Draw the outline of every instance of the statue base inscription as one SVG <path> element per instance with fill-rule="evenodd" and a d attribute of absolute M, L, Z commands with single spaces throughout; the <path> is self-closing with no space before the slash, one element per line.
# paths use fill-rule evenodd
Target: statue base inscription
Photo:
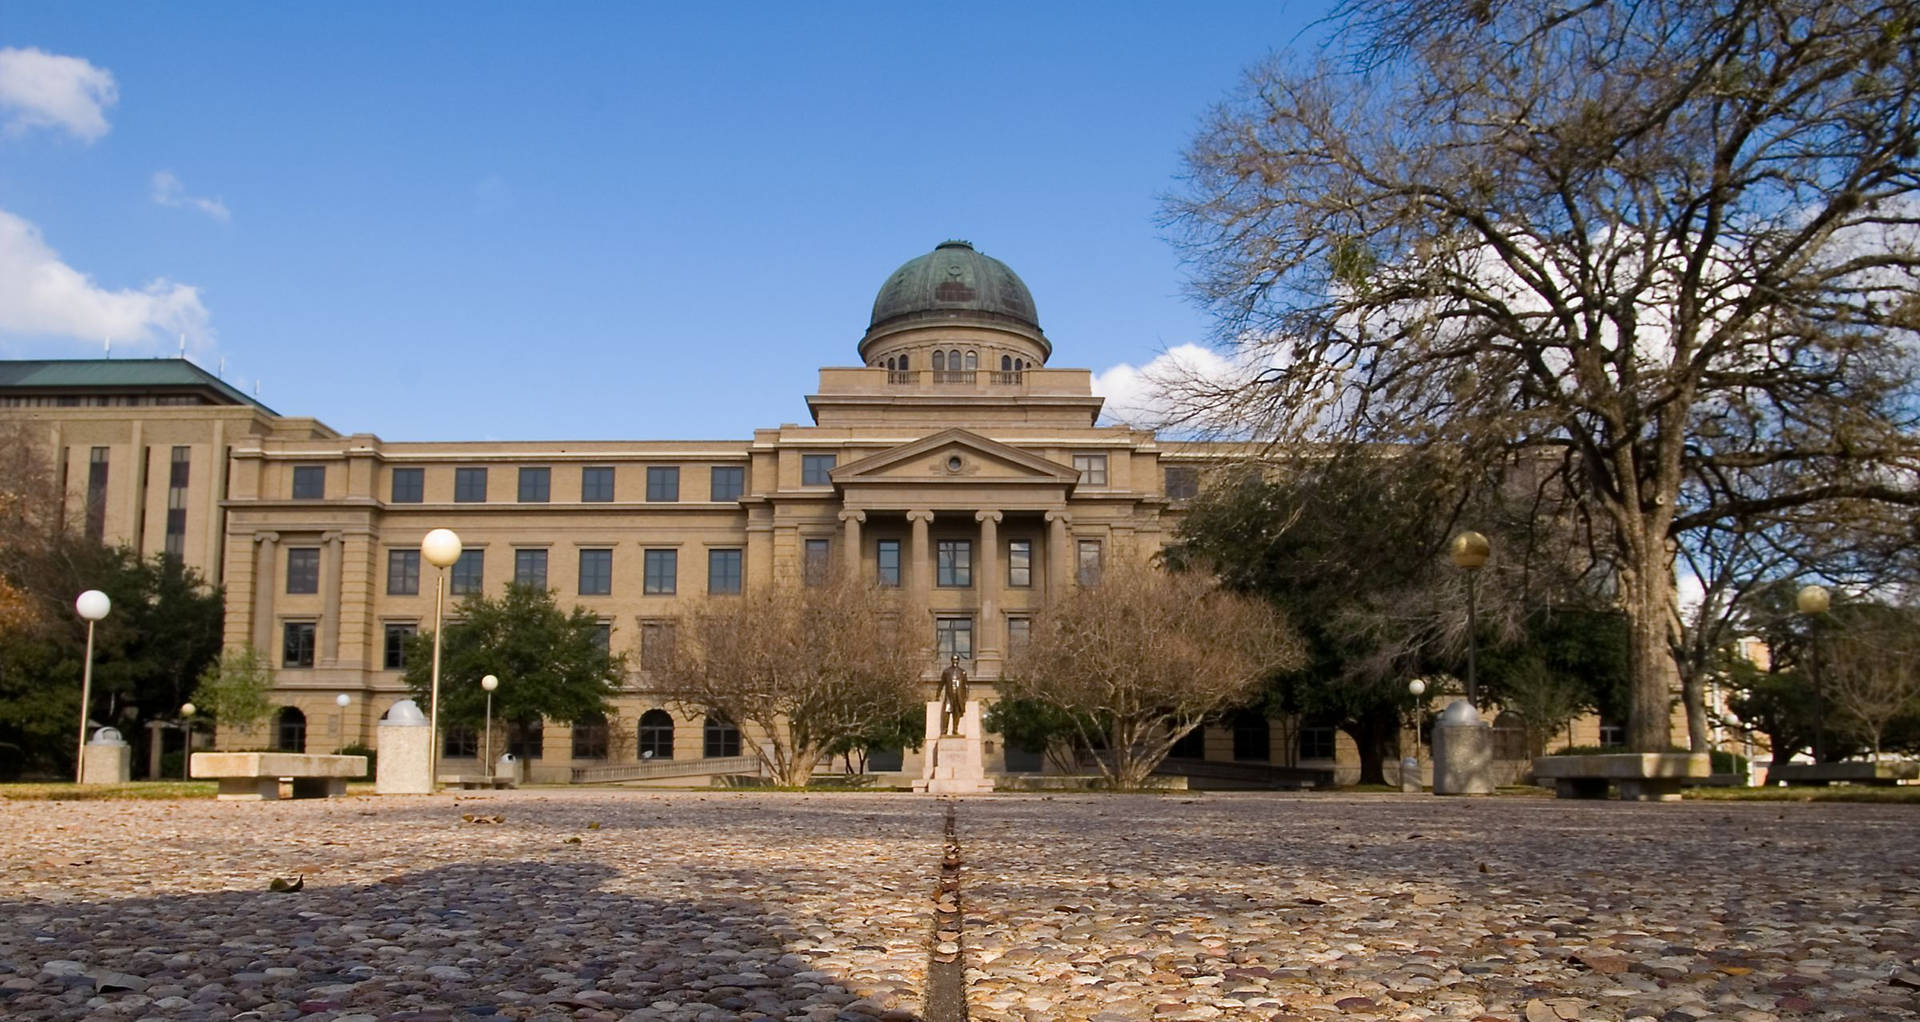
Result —
<path fill-rule="evenodd" d="M 934 794 L 977 794 L 993 792 L 993 782 L 984 773 L 983 738 L 979 701 L 967 701 L 959 735 L 941 735 L 942 704 L 939 700 L 927 703 L 926 755 L 923 776 L 913 782 L 913 791 Z"/>

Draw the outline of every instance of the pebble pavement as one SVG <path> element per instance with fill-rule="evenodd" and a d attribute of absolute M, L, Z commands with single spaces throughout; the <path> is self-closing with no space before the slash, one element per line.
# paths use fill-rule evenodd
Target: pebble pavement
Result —
<path fill-rule="evenodd" d="M 519 1019 L 904 1022 L 919 1017 L 934 943 L 962 948 L 970 1017 L 984 1022 L 1345 1019 L 1652 1020 L 1658 1022 L 1920 1019 L 1920 807 L 1695 803 L 1672 805 L 1329 795 L 997 796 L 958 800 L 959 920 L 939 907 L 944 801 L 910 795 L 536 791 L 284 802 L 0 802 L 0 1019 L 249 1019 Z M 270 892 L 272 880 L 298 878 L 299 892 Z"/>

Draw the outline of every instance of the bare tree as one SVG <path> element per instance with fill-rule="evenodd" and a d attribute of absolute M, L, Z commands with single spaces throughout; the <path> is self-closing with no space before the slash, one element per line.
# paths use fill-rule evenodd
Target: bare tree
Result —
<path fill-rule="evenodd" d="M 1190 189 L 1168 211 L 1197 273 L 1196 293 L 1220 313 L 1249 379 L 1181 382 L 1191 412 L 1288 442 L 1329 436 L 1448 445 L 1485 459 L 1519 446 L 1556 452 L 1565 491 L 1599 523 L 1631 641 L 1630 746 L 1645 752 L 1667 748 L 1677 639 L 1674 551 L 1689 532 L 1739 519 L 1846 499 L 1918 504 L 1914 378 L 1920 256 L 1920 38 L 1910 3 L 1871 0 L 1621 0 L 1605 3 L 1354 0 L 1337 14 L 1335 37 L 1321 59 L 1263 65 L 1189 150 Z"/>
<path fill-rule="evenodd" d="M 1094 759 L 1109 781 L 1122 788 L 1138 788 L 1174 745 L 1209 716 L 1256 699 L 1267 676 L 1302 665 L 1302 645 L 1279 611 L 1264 601 L 1221 590 L 1211 578 L 1196 572 L 1171 573 L 1147 566 L 1121 565 L 1108 570 L 1097 585 L 1079 588 L 1048 605 L 1033 620 L 1030 639 L 1010 660 L 1000 688 L 1009 697 L 1034 700 L 1057 708 L 1081 730 L 1081 745 L 1106 751 Z"/>
<path fill-rule="evenodd" d="M 883 728 L 921 704 L 923 670 L 929 665 L 923 636 L 907 618 L 898 593 L 834 576 L 813 587 L 781 586 L 741 596 L 706 599 L 683 621 L 671 658 L 658 670 L 660 679 L 679 701 L 741 726 L 752 725 L 764 741 L 756 748 L 772 778 L 783 786 L 803 786 L 834 742 Z"/>
<path fill-rule="evenodd" d="M 1868 745 L 1876 762 L 1880 757 L 1882 740 L 1895 717 L 1920 711 L 1920 620 L 1907 609 L 1859 606 L 1846 627 L 1835 630 L 1822 687 L 1842 726 Z"/>

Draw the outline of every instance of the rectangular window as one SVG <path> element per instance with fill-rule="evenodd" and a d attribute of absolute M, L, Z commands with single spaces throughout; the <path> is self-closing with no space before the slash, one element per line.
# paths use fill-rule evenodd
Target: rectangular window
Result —
<path fill-rule="evenodd" d="M 936 623 L 936 645 L 939 663 L 947 664 L 955 654 L 964 660 L 972 660 L 972 618 L 937 618 Z"/>
<path fill-rule="evenodd" d="M 899 540 L 891 539 L 881 539 L 876 543 L 877 585 L 895 588 L 901 586 L 901 564 L 900 560 L 901 544 Z"/>
<path fill-rule="evenodd" d="M 582 474 L 581 501 L 586 502 L 610 502 L 614 500 L 614 468 L 610 466 L 583 467 Z"/>
<path fill-rule="evenodd" d="M 646 473 L 646 501 L 651 502 L 676 502 L 679 498 L 679 468 L 671 466 L 648 466 Z"/>
<path fill-rule="evenodd" d="M 442 728 L 442 757 L 447 758 L 474 758 L 478 756 L 480 749 L 478 729 L 470 725 L 449 723 Z"/>
<path fill-rule="evenodd" d="M 417 595 L 419 591 L 420 565 L 420 551 L 415 549 L 390 549 L 388 553 L 387 595 Z"/>
<path fill-rule="evenodd" d="M 549 501 L 551 473 L 548 467 L 523 467 L 518 470 L 517 501 L 523 503 L 544 503 Z"/>
<path fill-rule="evenodd" d="M 963 588 L 971 586 L 971 541 L 965 540 L 936 540 L 937 585 L 944 588 Z"/>
<path fill-rule="evenodd" d="M 516 549 L 514 553 L 514 584 L 532 587 L 543 590 L 547 588 L 548 570 L 548 551 L 544 549 Z"/>
<path fill-rule="evenodd" d="M 309 668 L 314 666 L 316 623 L 310 622 L 286 622 L 283 627 L 283 667 L 296 668 Z"/>
<path fill-rule="evenodd" d="M 1031 619 L 1026 617 L 1009 617 L 1007 621 L 1008 639 L 1008 650 L 1009 654 L 1017 653 L 1025 647 L 1030 640 L 1031 632 Z"/>
<path fill-rule="evenodd" d="M 613 551 L 609 549 L 581 549 L 579 553 L 579 595 L 611 595 L 611 584 Z"/>
<path fill-rule="evenodd" d="M 744 489 L 744 468 L 737 466 L 713 466 L 710 475 L 710 501 L 734 501 L 740 498 Z"/>
<path fill-rule="evenodd" d="M 319 587 L 320 550 L 316 548 L 289 548 L 287 552 L 287 567 L 286 592 L 290 594 L 318 594 Z"/>
<path fill-rule="evenodd" d="M 572 757 L 577 760 L 586 759 L 606 759 L 608 754 L 609 727 L 605 720 L 575 723 L 572 728 Z"/>
<path fill-rule="evenodd" d="M 417 467 L 404 467 L 392 469 L 390 484 L 390 503 L 422 503 L 424 498 L 424 469 Z"/>
<path fill-rule="evenodd" d="M 459 502 L 485 502 L 487 498 L 487 482 L 488 470 L 484 467 L 456 467 L 454 501 Z"/>
<path fill-rule="evenodd" d="M 325 466 L 295 466 L 292 471 L 292 499 L 322 499 L 325 494 Z"/>
<path fill-rule="evenodd" d="M 1299 758 L 1303 760 L 1331 760 L 1336 758 L 1336 728 L 1329 726 L 1310 725 L 1301 727 L 1299 731 Z"/>
<path fill-rule="evenodd" d="M 168 494 L 168 504 L 165 524 L 164 551 L 166 555 L 178 559 L 183 557 L 187 517 L 186 512 L 187 490 L 190 477 L 190 446 L 175 446 L 171 448 Z"/>
<path fill-rule="evenodd" d="M 389 670 L 405 670 L 407 661 L 406 654 L 407 645 L 416 632 L 417 626 L 413 624 L 400 624 L 388 623 L 384 627 L 383 667 Z"/>
<path fill-rule="evenodd" d="M 836 464 L 836 455 L 825 454 L 802 455 L 802 486 L 822 486 L 831 485 L 830 474 Z"/>
<path fill-rule="evenodd" d="M 1626 746 L 1626 728 L 1624 722 L 1616 718 L 1610 718 L 1603 714 L 1600 718 L 1598 729 L 1599 745 L 1604 746 Z"/>
<path fill-rule="evenodd" d="M 742 551 L 738 549 L 710 549 L 709 554 L 709 578 L 708 591 L 710 595 L 734 595 L 742 592 Z"/>
<path fill-rule="evenodd" d="M 104 525 L 106 512 L 109 471 L 109 448 L 104 446 L 91 447 L 88 474 L 86 516 L 86 537 L 95 542 L 104 539 Z"/>
<path fill-rule="evenodd" d="M 509 723 L 507 727 L 507 751 L 524 761 L 538 760 L 543 758 L 544 741 L 544 721 L 537 719 L 524 723 Z"/>
<path fill-rule="evenodd" d="M 1008 542 L 1008 586 L 1015 588 L 1030 588 L 1032 583 L 1032 541 L 1023 539 L 1015 539 Z"/>
<path fill-rule="evenodd" d="M 812 538 L 804 540 L 802 570 L 804 584 L 811 586 L 822 585 L 826 580 L 829 573 L 831 545 L 829 539 L 817 539 Z"/>
<path fill-rule="evenodd" d="M 601 622 L 596 625 L 594 633 L 591 637 L 591 641 L 595 649 L 603 653 L 610 652 L 610 644 L 612 627 L 610 623 Z"/>
<path fill-rule="evenodd" d="M 1166 497 L 1170 500 L 1190 500 L 1197 496 L 1199 487 L 1199 471 L 1191 467 L 1169 466 L 1164 469 L 1164 487 Z"/>
<path fill-rule="evenodd" d="M 672 621 L 649 621 L 641 623 L 641 668 L 651 671 L 665 669 L 670 663 L 674 653 L 675 627 Z"/>
<path fill-rule="evenodd" d="M 484 551 L 476 549 L 463 550 L 450 570 L 449 591 L 451 595 L 465 595 L 482 593 L 484 588 Z"/>
<path fill-rule="evenodd" d="M 1073 468 L 1080 473 L 1080 483 L 1087 486 L 1104 487 L 1108 484 L 1107 465 L 1107 456 L 1103 454 L 1077 454 L 1072 457 Z"/>
<path fill-rule="evenodd" d="M 650 549 L 644 551 L 643 576 L 643 595 L 670 595 L 676 593 L 677 571 L 677 550 L 667 549 Z"/>
<path fill-rule="evenodd" d="M 1098 540 L 1079 540 L 1077 546 L 1077 576 L 1079 584 L 1083 586 L 1090 586 L 1098 584 L 1102 573 L 1102 543 Z"/>

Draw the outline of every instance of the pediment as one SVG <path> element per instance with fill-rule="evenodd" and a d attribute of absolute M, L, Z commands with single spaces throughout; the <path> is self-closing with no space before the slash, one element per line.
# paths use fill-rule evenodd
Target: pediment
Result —
<path fill-rule="evenodd" d="M 831 478 L 837 486 L 902 482 L 925 483 L 1074 485 L 1078 480 L 1078 473 L 1070 467 L 956 427 L 833 469 Z"/>

